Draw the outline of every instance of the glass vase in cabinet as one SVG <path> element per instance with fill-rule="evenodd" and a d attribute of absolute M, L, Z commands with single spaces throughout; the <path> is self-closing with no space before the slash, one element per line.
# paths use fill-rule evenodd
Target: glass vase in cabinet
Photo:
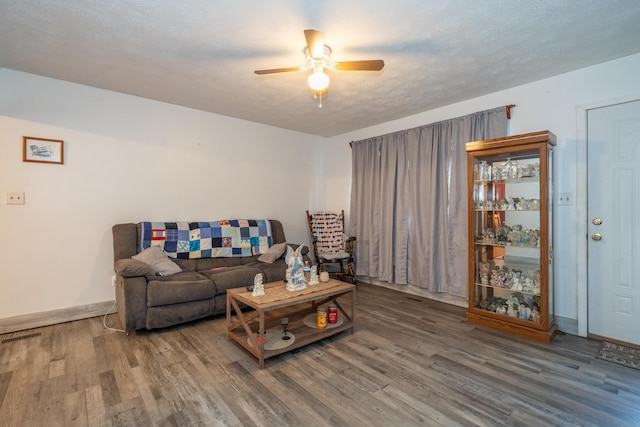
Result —
<path fill-rule="evenodd" d="M 558 330 L 554 320 L 553 293 L 553 230 L 552 175 L 553 149 L 556 139 L 550 131 L 533 133 L 466 143 L 468 162 L 469 258 L 469 304 L 466 318 L 470 322 L 542 342 L 549 343 Z"/>

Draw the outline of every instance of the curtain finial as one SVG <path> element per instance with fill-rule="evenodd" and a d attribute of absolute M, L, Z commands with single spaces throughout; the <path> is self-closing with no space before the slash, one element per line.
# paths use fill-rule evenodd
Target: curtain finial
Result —
<path fill-rule="evenodd" d="M 506 114 L 508 121 L 511 117 L 511 109 L 514 107 L 516 107 L 516 104 L 509 104 L 505 107 L 506 110 Z"/>

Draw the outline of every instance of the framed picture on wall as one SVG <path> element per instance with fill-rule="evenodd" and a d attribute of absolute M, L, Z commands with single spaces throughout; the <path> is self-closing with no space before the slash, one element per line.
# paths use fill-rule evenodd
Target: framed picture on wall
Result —
<path fill-rule="evenodd" d="M 23 139 L 23 161 L 26 162 L 49 163 L 54 164 L 64 164 L 64 152 L 63 148 L 64 142 L 63 140 L 58 140 L 24 136 Z"/>

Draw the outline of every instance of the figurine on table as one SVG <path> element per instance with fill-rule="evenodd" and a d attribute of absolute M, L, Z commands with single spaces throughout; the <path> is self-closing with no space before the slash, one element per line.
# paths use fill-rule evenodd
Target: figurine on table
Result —
<path fill-rule="evenodd" d="M 317 266 L 315 265 L 311 267 L 311 272 L 310 276 L 309 285 L 316 285 L 319 283 L 317 270 Z"/>
<path fill-rule="evenodd" d="M 254 283 L 252 295 L 253 297 L 257 297 L 265 295 L 263 280 L 263 276 L 262 273 L 258 273 L 254 278 Z"/>
<path fill-rule="evenodd" d="M 304 281 L 302 249 L 305 245 L 301 245 L 293 251 L 287 262 L 288 267 L 286 271 L 286 278 L 287 282 L 286 289 L 290 291 L 294 291 L 306 289 L 306 285 Z"/>

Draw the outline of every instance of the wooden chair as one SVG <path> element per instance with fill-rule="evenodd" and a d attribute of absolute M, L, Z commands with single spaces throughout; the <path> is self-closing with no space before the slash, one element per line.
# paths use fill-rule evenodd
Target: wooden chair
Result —
<path fill-rule="evenodd" d="M 356 239 L 355 237 L 347 237 L 344 233 L 344 209 L 341 213 L 320 211 L 312 213 L 306 210 L 308 223 L 313 245 L 314 261 L 318 268 L 318 274 L 323 271 L 327 271 L 332 276 L 340 280 L 356 284 L 356 278 L 353 267 L 353 251 Z"/>

